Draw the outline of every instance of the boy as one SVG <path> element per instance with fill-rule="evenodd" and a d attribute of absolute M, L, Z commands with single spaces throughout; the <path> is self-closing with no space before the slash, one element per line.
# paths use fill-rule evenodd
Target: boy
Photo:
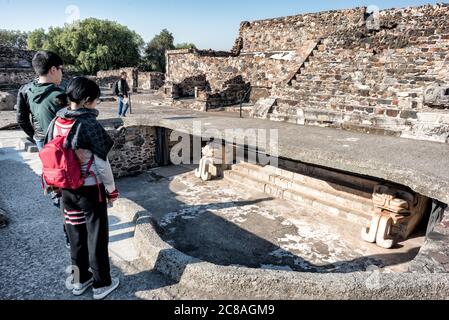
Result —
<path fill-rule="evenodd" d="M 28 135 L 30 139 L 34 140 L 40 152 L 43 147 L 46 134 L 51 121 L 55 118 L 57 112 L 67 106 L 68 102 L 64 90 L 59 87 L 63 77 L 63 62 L 60 56 L 52 52 L 46 51 L 39 51 L 34 56 L 32 62 L 33 68 L 37 75 L 38 79 L 21 87 L 19 91 L 16 108 L 17 112 L 17 119 L 18 123 L 24 132 Z M 51 193 L 54 205 L 59 208 L 60 206 L 60 201 L 56 193 Z M 66 233 L 66 248 L 71 247 Z"/>
<path fill-rule="evenodd" d="M 34 69 L 39 78 L 35 81 L 24 86 L 19 91 L 18 98 L 16 107 L 17 111 L 17 121 L 20 126 L 27 135 L 34 139 L 39 150 L 43 148 L 43 143 L 49 124 L 55 117 L 57 112 L 67 105 L 67 99 L 63 89 L 59 88 L 63 75 L 63 61 L 57 54 L 47 51 L 40 51 L 35 54 L 32 63 Z"/>

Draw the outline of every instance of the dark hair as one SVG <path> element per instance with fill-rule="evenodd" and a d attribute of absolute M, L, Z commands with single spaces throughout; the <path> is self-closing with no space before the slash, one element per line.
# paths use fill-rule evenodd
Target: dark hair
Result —
<path fill-rule="evenodd" d="M 121 76 L 123 76 L 127 75 L 127 72 L 126 71 L 122 71 L 121 74 Z"/>
<path fill-rule="evenodd" d="M 99 86 L 93 81 L 85 77 L 77 77 L 72 79 L 68 85 L 66 92 L 69 100 L 72 102 L 79 104 L 84 100 L 87 102 L 92 102 L 99 98 L 100 98 L 101 92 Z"/>
<path fill-rule="evenodd" d="M 53 67 L 59 67 L 63 65 L 63 61 L 61 57 L 58 55 L 52 52 L 48 51 L 38 51 L 34 56 L 32 61 L 32 65 L 36 73 L 40 76 L 44 76 L 48 74 L 49 70 Z"/>

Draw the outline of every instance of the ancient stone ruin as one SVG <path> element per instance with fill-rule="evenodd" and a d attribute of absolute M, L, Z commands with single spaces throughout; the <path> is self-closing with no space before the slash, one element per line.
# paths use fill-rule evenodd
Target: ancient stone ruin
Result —
<path fill-rule="evenodd" d="M 111 120 L 106 126 L 116 142 L 110 158 L 115 175 L 121 177 L 157 170 L 170 164 L 176 142 L 169 140 L 170 134 L 178 130 L 189 135 L 191 142 L 200 138 L 191 127 L 195 118 L 207 118 L 207 127 L 222 131 L 236 127 L 258 126 L 279 128 L 280 147 L 276 165 L 249 161 L 248 155 L 255 147 L 250 138 L 243 144 L 235 140 L 203 141 L 198 151 L 203 156 L 193 171 L 171 177 L 166 183 L 176 199 L 183 199 L 180 207 L 158 209 L 138 233 L 144 242 L 153 239 L 147 256 L 161 257 L 167 248 L 174 250 L 161 270 L 176 278 L 179 264 L 191 259 L 193 267 L 184 272 L 201 282 L 203 271 L 223 280 L 219 287 L 230 292 L 233 276 L 246 271 L 261 279 L 276 278 L 271 269 L 299 272 L 289 280 L 325 273 L 337 274 L 342 283 L 350 283 L 353 272 L 367 272 L 370 266 L 402 276 L 414 272 L 418 274 L 410 283 L 427 273 L 439 274 L 448 272 L 447 227 L 447 171 L 433 165 L 445 156 L 445 146 L 427 141 L 411 141 L 400 137 L 447 142 L 449 127 L 447 107 L 449 30 L 446 22 L 449 14 L 449 5 L 435 5 L 370 13 L 361 8 L 242 23 L 239 36 L 231 52 L 217 52 L 192 49 L 168 51 L 166 81 L 163 90 L 167 101 L 202 111 L 233 107 L 243 102 L 251 107 L 250 120 L 197 114 L 191 110 L 168 108 L 164 105 L 152 111 L 149 107 L 137 119 Z M 150 175 L 140 192 L 160 195 L 145 190 L 158 189 L 165 179 Z M 354 291 L 379 296 L 380 292 L 365 291 L 364 279 Z M 352 131 L 357 131 L 395 136 L 384 138 Z M 309 128 L 304 126 L 324 126 L 348 130 Z M 412 157 L 434 159 L 420 163 Z M 235 205 L 243 199 L 251 204 Z M 262 203 L 253 203 L 255 194 Z M 241 151 L 246 156 L 236 157 Z"/>
<path fill-rule="evenodd" d="M 203 110 L 238 104 L 242 101 L 251 103 L 253 107 L 252 116 L 302 125 L 326 126 L 366 132 L 443 142 L 448 142 L 449 130 L 448 98 L 449 78 L 448 50 L 449 46 L 449 4 L 439 4 L 412 8 L 384 10 L 370 13 L 366 8 L 332 11 L 241 23 L 239 35 L 231 52 L 204 51 L 192 49 L 168 51 L 165 94 L 174 104 L 186 97 L 195 97 L 191 105 L 194 109 Z"/>
<path fill-rule="evenodd" d="M 3 46 L 0 45 L 0 110 L 13 110 L 16 100 L 16 95 L 20 86 L 33 80 L 36 76 L 31 66 L 31 62 L 34 52 L 23 50 L 19 50 Z"/>
<path fill-rule="evenodd" d="M 32 67 L 32 59 L 35 53 L 34 51 L 24 50 L 0 45 L 0 110 L 13 110 L 16 103 L 18 90 L 22 86 L 36 79 L 37 76 Z M 65 87 L 70 79 L 80 74 L 69 71 L 65 71 L 61 86 Z"/>
<path fill-rule="evenodd" d="M 123 197 L 111 210 L 112 214 L 129 216 L 129 221 L 137 222 L 131 235 L 147 267 L 170 279 L 170 283 L 185 285 L 215 298 L 253 298 L 406 299 L 447 297 L 449 262 L 449 160 L 445 144 L 430 141 L 448 143 L 449 129 L 448 95 L 449 81 L 449 5 L 429 5 L 421 7 L 368 12 L 366 7 L 241 23 L 239 36 L 230 52 L 191 49 L 167 51 L 167 74 L 141 72 L 134 68 L 100 71 L 95 78 L 104 91 L 120 78 L 120 71 L 127 71 L 136 112 L 125 118 L 116 118 L 116 101 L 101 104 L 100 121 L 115 142 L 109 157 L 113 171 L 118 183 Z M 31 53 L 1 51 L 2 88 L 15 88 L 34 77 L 29 62 Z M 277 153 L 259 145 L 259 129 L 266 134 L 271 128 L 278 132 Z M 195 112 L 233 109 L 243 103 L 251 108 L 249 120 L 224 113 Z M 207 128 L 218 132 L 219 139 L 206 135 Z M 182 155 L 186 162 L 179 164 L 172 159 Z M 165 102 L 193 109 L 170 108 Z M 200 122 L 203 127 L 196 131 L 195 122 Z M 182 140 L 189 150 L 179 148 Z M 272 156 L 276 163 L 263 161 Z M 1 94 L 0 99 L 7 102 L 8 96 Z M 393 136 L 382 137 L 363 132 Z"/>
<path fill-rule="evenodd" d="M 121 72 L 126 72 L 128 76 L 128 83 L 133 92 L 148 92 L 154 90 L 158 90 L 164 86 L 165 74 L 158 72 L 144 72 L 140 71 L 136 68 L 123 68 L 118 70 L 111 70 L 99 71 L 96 76 L 97 82 L 101 87 L 112 88 L 113 84 L 120 78 Z"/>

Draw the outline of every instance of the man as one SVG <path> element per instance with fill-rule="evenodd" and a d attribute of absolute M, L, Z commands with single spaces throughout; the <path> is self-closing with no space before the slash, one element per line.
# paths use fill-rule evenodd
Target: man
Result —
<path fill-rule="evenodd" d="M 39 51 L 34 56 L 32 62 L 33 68 L 37 75 L 38 79 L 20 88 L 18 95 L 16 108 L 17 112 L 17 122 L 24 132 L 29 136 L 29 140 L 34 140 L 40 152 L 43 147 L 46 134 L 50 124 L 56 116 L 57 112 L 67 106 L 67 97 L 63 89 L 59 87 L 63 77 L 63 61 L 57 54 L 47 51 Z M 51 194 L 55 206 L 60 208 L 60 202 L 57 194 L 53 192 Z M 66 233 L 66 246 L 68 249 L 70 245 Z"/>
<path fill-rule="evenodd" d="M 54 53 L 46 51 L 40 51 L 35 54 L 32 63 L 33 67 L 39 78 L 36 80 L 22 87 L 19 91 L 16 108 L 17 110 L 17 119 L 18 123 L 23 130 L 30 138 L 34 140 L 39 150 L 43 149 L 43 144 L 48 127 L 50 123 L 56 116 L 57 112 L 66 106 L 66 97 L 63 89 L 59 88 L 63 75 L 63 62 L 61 58 Z"/>
<path fill-rule="evenodd" d="M 114 94 L 118 97 L 119 107 L 118 113 L 119 117 L 125 117 L 129 107 L 129 93 L 130 89 L 128 84 L 127 81 L 127 73 L 122 71 L 120 80 L 117 81 L 114 86 Z"/>

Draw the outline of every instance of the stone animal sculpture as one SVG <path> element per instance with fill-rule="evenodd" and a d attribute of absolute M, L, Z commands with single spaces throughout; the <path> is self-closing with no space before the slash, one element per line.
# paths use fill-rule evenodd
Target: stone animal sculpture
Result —
<path fill-rule="evenodd" d="M 203 156 L 200 162 L 199 168 L 195 172 L 196 177 L 200 178 L 204 181 L 208 181 L 215 177 L 219 177 L 223 175 L 223 171 L 228 169 L 232 166 L 225 164 L 229 161 L 235 159 L 235 147 L 230 145 L 224 146 L 220 143 L 212 142 L 206 145 L 202 150 L 202 154 Z"/>
<path fill-rule="evenodd" d="M 215 157 L 216 155 L 216 151 L 214 145 L 208 143 L 202 150 L 202 154 L 203 156 L 200 162 L 199 168 L 195 172 L 196 177 L 200 178 L 204 181 L 211 180 L 213 176 L 218 176 L 219 173 L 215 165 L 216 161 Z"/>
<path fill-rule="evenodd" d="M 423 217 L 428 203 L 428 198 L 422 196 L 408 191 L 402 190 L 396 187 L 388 185 L 377 185 L 374 190 L 373 197 L 372 221 L 370 227 L 363 229 L 361 235 L 363 240 L 372 243 L 376 243 L 381 247 L 388 249 L 392 249 L 399 239 L 405 240 L 413 233 Z"/>

